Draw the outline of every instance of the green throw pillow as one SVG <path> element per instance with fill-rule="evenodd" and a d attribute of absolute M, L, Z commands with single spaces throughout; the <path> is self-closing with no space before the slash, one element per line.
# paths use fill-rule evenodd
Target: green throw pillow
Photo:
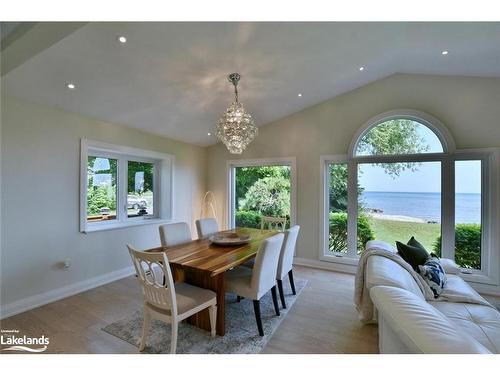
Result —
<path fill-rule="evenodd" d="M 414 236 L 413 235 L 407 243 L 407 245 L 421 249 L 427 253 L 428 253 L 424 246 L 418 241 L 416 240 Z"/>
<path fill-rule="evenodd" d="M 428 253 L 422 245 L 412 237 L 407 245 L 396 240 L 396 245 L 398 250 L 398 254 L 417 271 L 419 265 L 424 265 L 429 257 Z M 410 243 L 411 242 L 415 245 L 411 245 Z"/>

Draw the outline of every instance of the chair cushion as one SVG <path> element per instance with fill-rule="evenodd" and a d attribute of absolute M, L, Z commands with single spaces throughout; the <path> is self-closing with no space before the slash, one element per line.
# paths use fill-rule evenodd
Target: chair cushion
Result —
<path fill-rule="evenodd" d="M 464 333 L 440 312 L 430 304 L 422 300 L 412 293 L 400 288 L 384 286 L 377 286 L 370 289 L 370 295 L 380 314 L 392 330 L 411 353 L 434 354 L 485 353 L 491 353 L 484 346 L 472 337 Z"/>
<path fill-rule="evenodd" d="M 471 336 L 493 353 L 500 354 L 500 312 L 491 307 L 482 305 L 463 303 L 441 302 L 431 302 L 431 304 L 457 326 L 459 327 L 461 332 Z"/>
<path fill-rule="evenodd" d="M 186 312 L 200 305 L 208 302 L 217 297 L 213 291 L 188 284 L 184 283 L 176 283 L 175 288 L 177 304 L 177 311 L 178 315 L 184 314 Z M 171 315 L 170 310 L 161 309 L 148 303 L 149 307 L 156 311 L 167 315 Z"/>
<path fill-rule="evenodd" d="M 252 291 L 251 284 L 253 269 L 246 267 L 240 266 L 242 267 L 236 267 L 229 271 L 225 272 L 225 283 L 226 291 L 233 293 L 246 298 L 254 300 L 259 299 L 255 291 Z"/>

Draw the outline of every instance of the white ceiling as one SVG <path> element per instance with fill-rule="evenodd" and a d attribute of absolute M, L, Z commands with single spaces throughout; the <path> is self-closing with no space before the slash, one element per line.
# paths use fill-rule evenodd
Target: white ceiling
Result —
<path fill-rule="evenodd" d="M 234 71 L 241 73 L 240 98 L 259 126 L 394 73 L 411 73 L 500 77 L 500 23 L 89 23 L 3 76 L 3 90 L 9 94 L 29 100 L 111 122 L 118 123 L 192 143 L 206 145 L 215 143 L 214 124 L 233 99 L 232 88 L 225 75 Z M 69 81 L 76 82 L 78 89 L 70 91 L 64 85 Z M 116 39 L 118 35 L 125 35 L 129 41 L 123 46 Z M 451 51 L 447 56 L 440 55 L 443 49 Z M 366 66 L 360 73 L 359 66 Z"/>

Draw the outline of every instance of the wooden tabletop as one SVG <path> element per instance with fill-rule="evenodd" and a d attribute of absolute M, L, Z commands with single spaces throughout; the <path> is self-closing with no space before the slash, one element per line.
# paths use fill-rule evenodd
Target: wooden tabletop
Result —
<path fill-rule="evenodd" d="M 221 232 L 219 233 L 234 232 L 240 235 L 250 235 L 250 242 L 246 244 L 234 246 L 219 246 L 211 243 L 208 239 L 196 240 L 187 243 L 169 247 L 160 247 L 148 250 L 154 252 L 165 251 L 170 264 L 178 267 L 200 271 L 209 272 L 212 277 L 244 263 L 256 255 L 262 241 L 279 232 L 271 230 L 263 230 L 251 228 L 237 228 L 235 229 Z"/>

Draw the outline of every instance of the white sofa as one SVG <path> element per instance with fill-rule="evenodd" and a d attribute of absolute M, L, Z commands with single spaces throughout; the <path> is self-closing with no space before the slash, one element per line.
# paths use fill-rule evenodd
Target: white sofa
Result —
<path fill-rule="evenodd" d="M 465 303 L 426 301 L 414 279 L 405 269 L 390 259 L 375 255 L 368 258 L 365 270 L 365 288 L 369 289 L 371 299 L 376 308 L 379 327 L 379 349 L 381 353 L 500 353 L 500 313 L 494 308 L 484 305 Z M 482 299 L 459 275 L 459 270 L 453 261 L 443 259 L 442 263 L 447 274 L 447 290 L 467 291 Z M 368 241 L 366 249 L 376 248 L 396 252 L 395 248 L 389 244 L 379 241 Z"/>

